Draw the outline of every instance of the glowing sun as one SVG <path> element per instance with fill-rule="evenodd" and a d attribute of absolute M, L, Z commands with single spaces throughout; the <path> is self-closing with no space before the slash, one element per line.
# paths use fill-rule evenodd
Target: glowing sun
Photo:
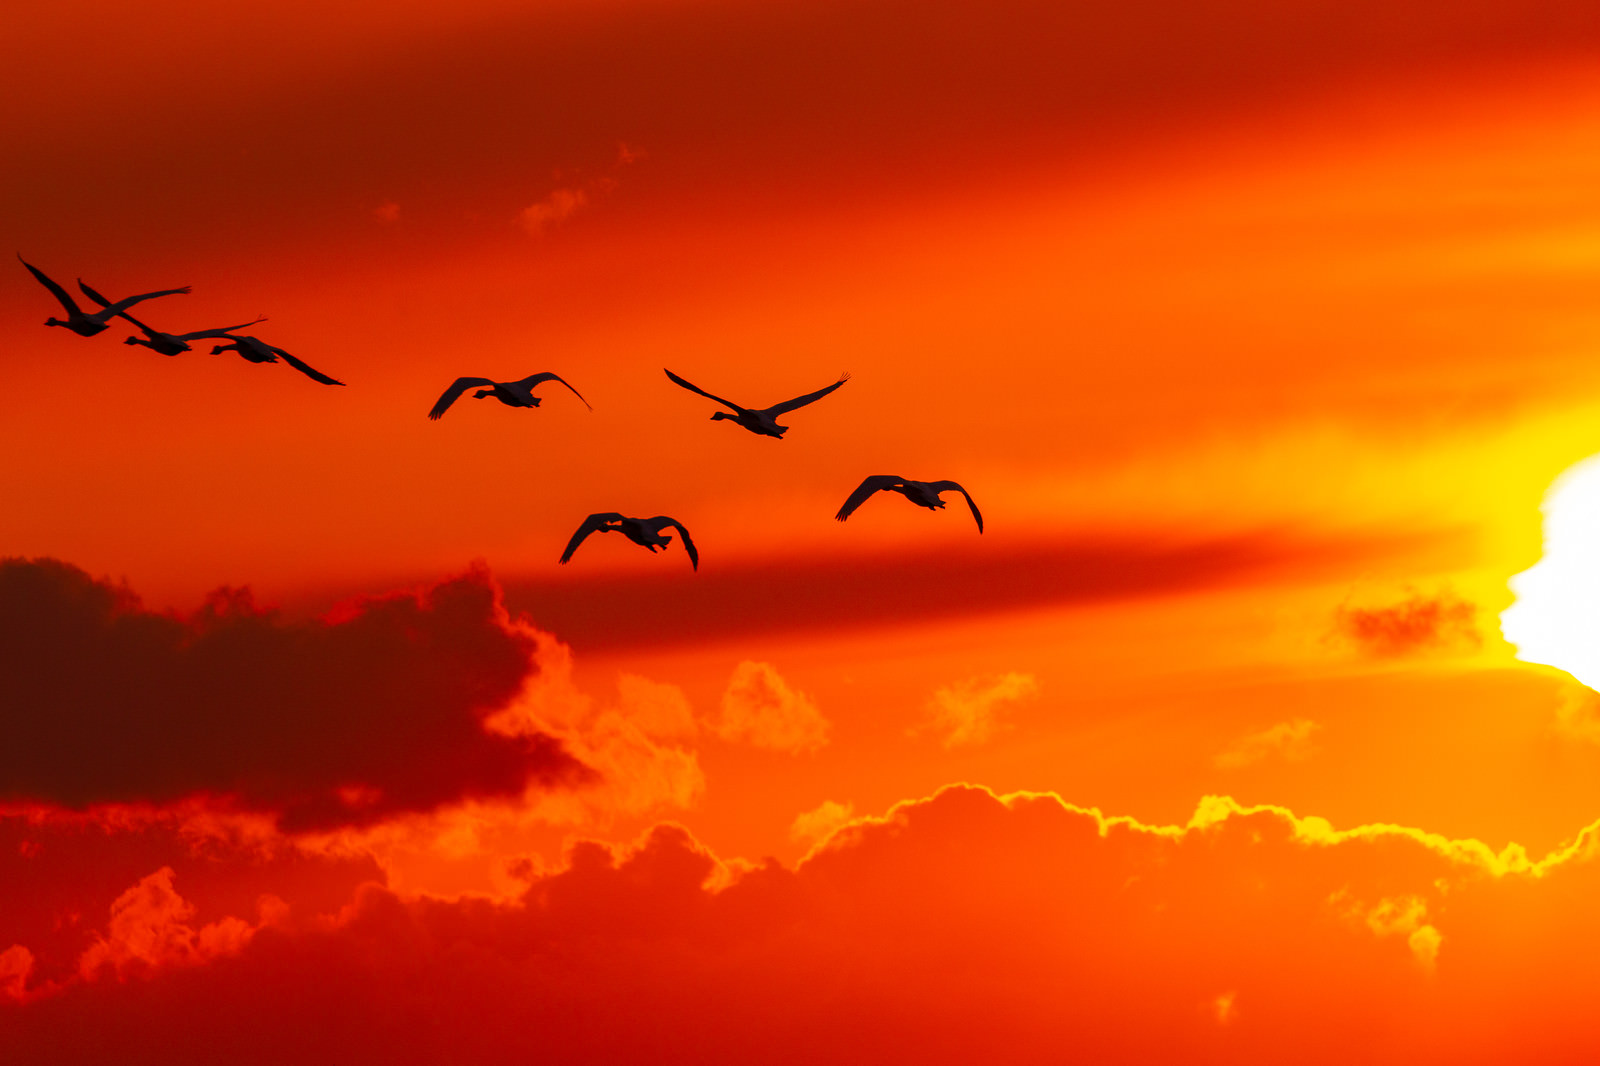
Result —
<path fill-rule="evenodd" d="M 1565 471 L 1551 486 L 1541 507 L 1544 514 L 1544 553 L 1538 564 L 1512 577 L 1509 584 L 1517 600 L 1500 615 L 1504 638 L 1517 647 L 1517 657 L 1526 661 L 1551 665 L 1563 669 L 1591 688 L 1600 689 L 1600 456 L 1593 456 Z"/>

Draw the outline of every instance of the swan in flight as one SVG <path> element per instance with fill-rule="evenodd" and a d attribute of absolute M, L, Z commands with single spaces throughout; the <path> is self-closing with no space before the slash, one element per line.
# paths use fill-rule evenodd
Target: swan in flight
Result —
<path fill-rule="evenodd" d="M 559 562 L 566 564 L 582 542 L 593 532 L 620 532 L 635 543 L 650 549 L 652 553 L 670 544 L 672 537 L 660 533 L 664 527 L 671 526 L 677 530 L 694 569 L 698 570 L 698 553 L 686 528 L 676 520 L 666 516 L 658 516 L 647 519 L 630 518 L 614 512 L 590 514 L 570 540 Z"/>
<path fill-rule="evenodd" d="M 189 286 L 136 295 L 115 303 L 99 300 L 104 306 L 102 310 L 92 313 L 85 313 L 64 289 L 41 271 L 18 256 L 19 260 L 43 286 L 51 292 L 67 312 L 68 317 L 65 321 L 51 316 L 45 322 L 45 326 L 63 326 L 84 337 L 92 336 L 107 329 L 110 318 L 125 311 L 130 307 L 142 301 L 161 296 L 191 293 Z"/>
<path fill-rule="evenodd" d="M 880 491 L 898 492 L 916 505 L 931 509 L 942 509 L 946 505 L 940 498 L 940 494 L 947 491 L 959 491 L 966 499 L 980 532 L 983 532 L 983 520 L 978 508 L 967 491 L 959 484 L 953 481 L 924 482 L 907 480 L 894 475 L 874 475 L 866 478 L 848 498 L 835 516 L 837 521 L 843 522 L 869 497 Z"/>
<path fill-rule="evenodd" d="M 438 420 L 467 389 L 481 387 L 472 397 L 479 398 L 493 397 L 509 407 L 538 407 L 542 398 L 533 395 L 532 388 L 545 381 L 554 380 L 566 387 L 592 410 L 592 406 L 571 385 L 554 373 L 542 372 L 514 382 L 495 382 L 487 378 L 469 377 L 460 377 L 443 393 L 430 411 L 428 418 Z"/>
<path fill-rule="evenodd" d="M 215 329 L 197 331 L 174 335 L 155 330 L 124 311 L 114 311 L 113 313 L 136 326 L 146 334 L 145 338 L 128 336 L 123 343 L 130 345 L 143 345 L 161 354 L 174 356 L 182 352 L 192 350 L 189 341 L 212 338 L 232 338 L 231 331 L 244 328 L 265 320 L 264 316 L 243 324 Z M 79 278 L 78 286 L 87 296 L 111 310 L 114 305 Z"/>
<path fill-rule="evenodd" d="M 345 384 L 314 369 L 283 349 L 269 345 L 253 336 L 223 334 L 234 343 L 213 346 L 211 354 L 219 354 L 229 350 L 234 351 L 247 361 L 254 363 L 276 363 L 280 358 L 289 365 L 314 380 L 329 385 L 341 385 Z"/>
<path fill-rule="evenodd" d="M 851 377 L 848 373 L 841 374 L 840 378 L 831 385 L 816 391 L 762 410 L 748 409 L 705 391 L 678 376 L 669 370 L 664 370 L 668 377 L 677 385 L 722 404 L 732 409 L 734 414 L 718 411 L 711 416 L 711 420 L 729 419 L 751 432 L 781 439 L 789 427 L 777 425 L 776 417 L 812 403 L 837 389 Z"/>

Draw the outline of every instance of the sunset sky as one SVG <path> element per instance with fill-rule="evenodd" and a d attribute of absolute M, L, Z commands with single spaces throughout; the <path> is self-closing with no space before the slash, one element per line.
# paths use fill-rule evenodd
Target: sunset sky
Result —
<path fill-rule="evenodd" d="M 0 347 L 9 395 L 0 445 L 0 1062 L 69 1064 L 679 1062 L 1573 1062 L 1600 1048 L 1600 694 L 1600 598 L 1600 446 L 1600 7 L 1581 1 L 487 0 L 238 4 L 64 0 L 10 12 L 0 42 L 0 244 L 76 293 L 77 278 L 114 298 L 190 285 L 131 312 L 170 333 L 240 323 L 346 386 L 196 346 L 174 358 L 124 343 L 125 321 L 90 339 L 41 324 L 62 309 L 18 262 L 0 284 Z M 766 439 L 721 420 L 661 371 L 758 408 L 852 377 Z M 701 561 L 600 533 L 556 563 L 584 516 L 609 511 L 682 521 Z M 556 371 L 594 406 L 549 383 L 536 411 L 463 397 L 437 422 L 426 412 L 458 375 L 511 380 Z M 936 513 L 885 492 L 833 522 L 850 490 L 871 474 L 961 482 L 984 514 L 981 533 L 957 493 Z"/>

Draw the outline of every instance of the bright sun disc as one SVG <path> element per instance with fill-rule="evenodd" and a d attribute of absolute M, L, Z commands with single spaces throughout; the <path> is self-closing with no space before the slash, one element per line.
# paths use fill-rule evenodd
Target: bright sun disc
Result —
<path fill-rule="evenodd" d="M 1562 668 L 1588 687 L 1600 689 L 1600 456 L 1592 456 L 1569 469 L 1556 480 L 1544 499 L 1544 553 L 1538 564 L 1510 578 L 1509 584 L 1517 599 L 1500 615 L 1504 639 L 1516 646 L 1518 659 Z"/>

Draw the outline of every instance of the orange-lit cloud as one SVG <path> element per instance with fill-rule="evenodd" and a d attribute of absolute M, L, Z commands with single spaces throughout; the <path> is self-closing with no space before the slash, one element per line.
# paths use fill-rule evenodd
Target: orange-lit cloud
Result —
<path fill-rule="evenodd" d="M 1336 614 L 1336 631 L 1367 654 L 1384 657 L 1401 655 L 1456 646 L 1477 647 L 1482 639 L 1476 625 L 1477 606 L 1448 593 L 1429 596 L 1414 593 L 1401 602 L 1381 607 L 1341 607 Z"/>
<path fill-rule="evenodd" d="M 164 867 L 141 880 L 113 901 L 107 933 L 98 937 L 80 959 L 80 972 L 91 980 L 107 970 L 118 976 L 145 969 L 200 964 L 224 954 L 236 954 L 249 940 L 255 928 L 237 917 L 228 917 L 196 929 L 190 924 L 197 910 L 174 890 L 172 868 Z M 275 906 L 282 911 L 281 900 Z"/>
<path fill-rule="evenodd" d="M 534 633 L 510 620 L 487 573 L 480 569 L 421 593 L 403 593 L 351 603 L 325 621 L 287 623 L 254 606 L 247 592 L 222 590 L 188 619 L 147 611 L 127 588 L 98 581 L 64 562 L 0 561 L 0 626 L 13 635 L 0 648 L 0 667 L 12 695 L 4 707 L 12 742 L 0 750 L 0 796 L 77 808 L 109 803 L 166 803 L 208 794 L 220 805 L 274 813 L 291 829 L 373 822 L 397 812 L 420 811 L 474 796 L 519 795 L 532 783 L 577 783 L 591 774 L 548 734 L 505 735 L 486 731 L 483 721 L 517 696 L 533 672 Z"/>
<path fill-rule="evenodd" d="M 1307 719 L 1294 719 L 1242 737 L 1226 750 L 1215 756 L 1214 763 L 1219 769 L 1238 769 L 1261 761 L 1275 755 L 1291 762 L 1301 761 L 1311 756 L 1315 750 L 1310 736 L 1322 726 L 1315 722 Z"/>
<path fill-rule="evenodd" d="M 837 830 L 852 821 L 855 816 L 854 804 L 847 802 L 841 803 L 829 799 L 817 807 L 799 814 L 790 826 L 789 835 L 791 839 L 809 847 L 825 840 Z"/>
<path fill-rule="evenodd" d="M 1011 672 L 995 678 L 976 678 L 937 690 L 928 704 L 928 719 L 913 732 L 930 732 L 936 734 L 945 748 L 984 743 L 998 732 L 1010 727 L 998 717 L 1003 706 L 1036 696 L 1039 685 L 1033 675 Z"/>
<path fill-rule="evenodd" d="M 723 740 L 746 743 L 762 748 L 799 753 L 815 751 L 827 743 L 829 724 L 814 703 L 806 694 L 791 687 L 769 663 L 746 660 L 738 664 L 722 696 L 719 715 L 712 727 Z"/>
<path fill-rule="evenodd" d="M 0 952 L 0 997 L 19 999 L 24 995 L 28 978 L 33 968 L 34 959 L 30 950 L 18 943 Z"/>

